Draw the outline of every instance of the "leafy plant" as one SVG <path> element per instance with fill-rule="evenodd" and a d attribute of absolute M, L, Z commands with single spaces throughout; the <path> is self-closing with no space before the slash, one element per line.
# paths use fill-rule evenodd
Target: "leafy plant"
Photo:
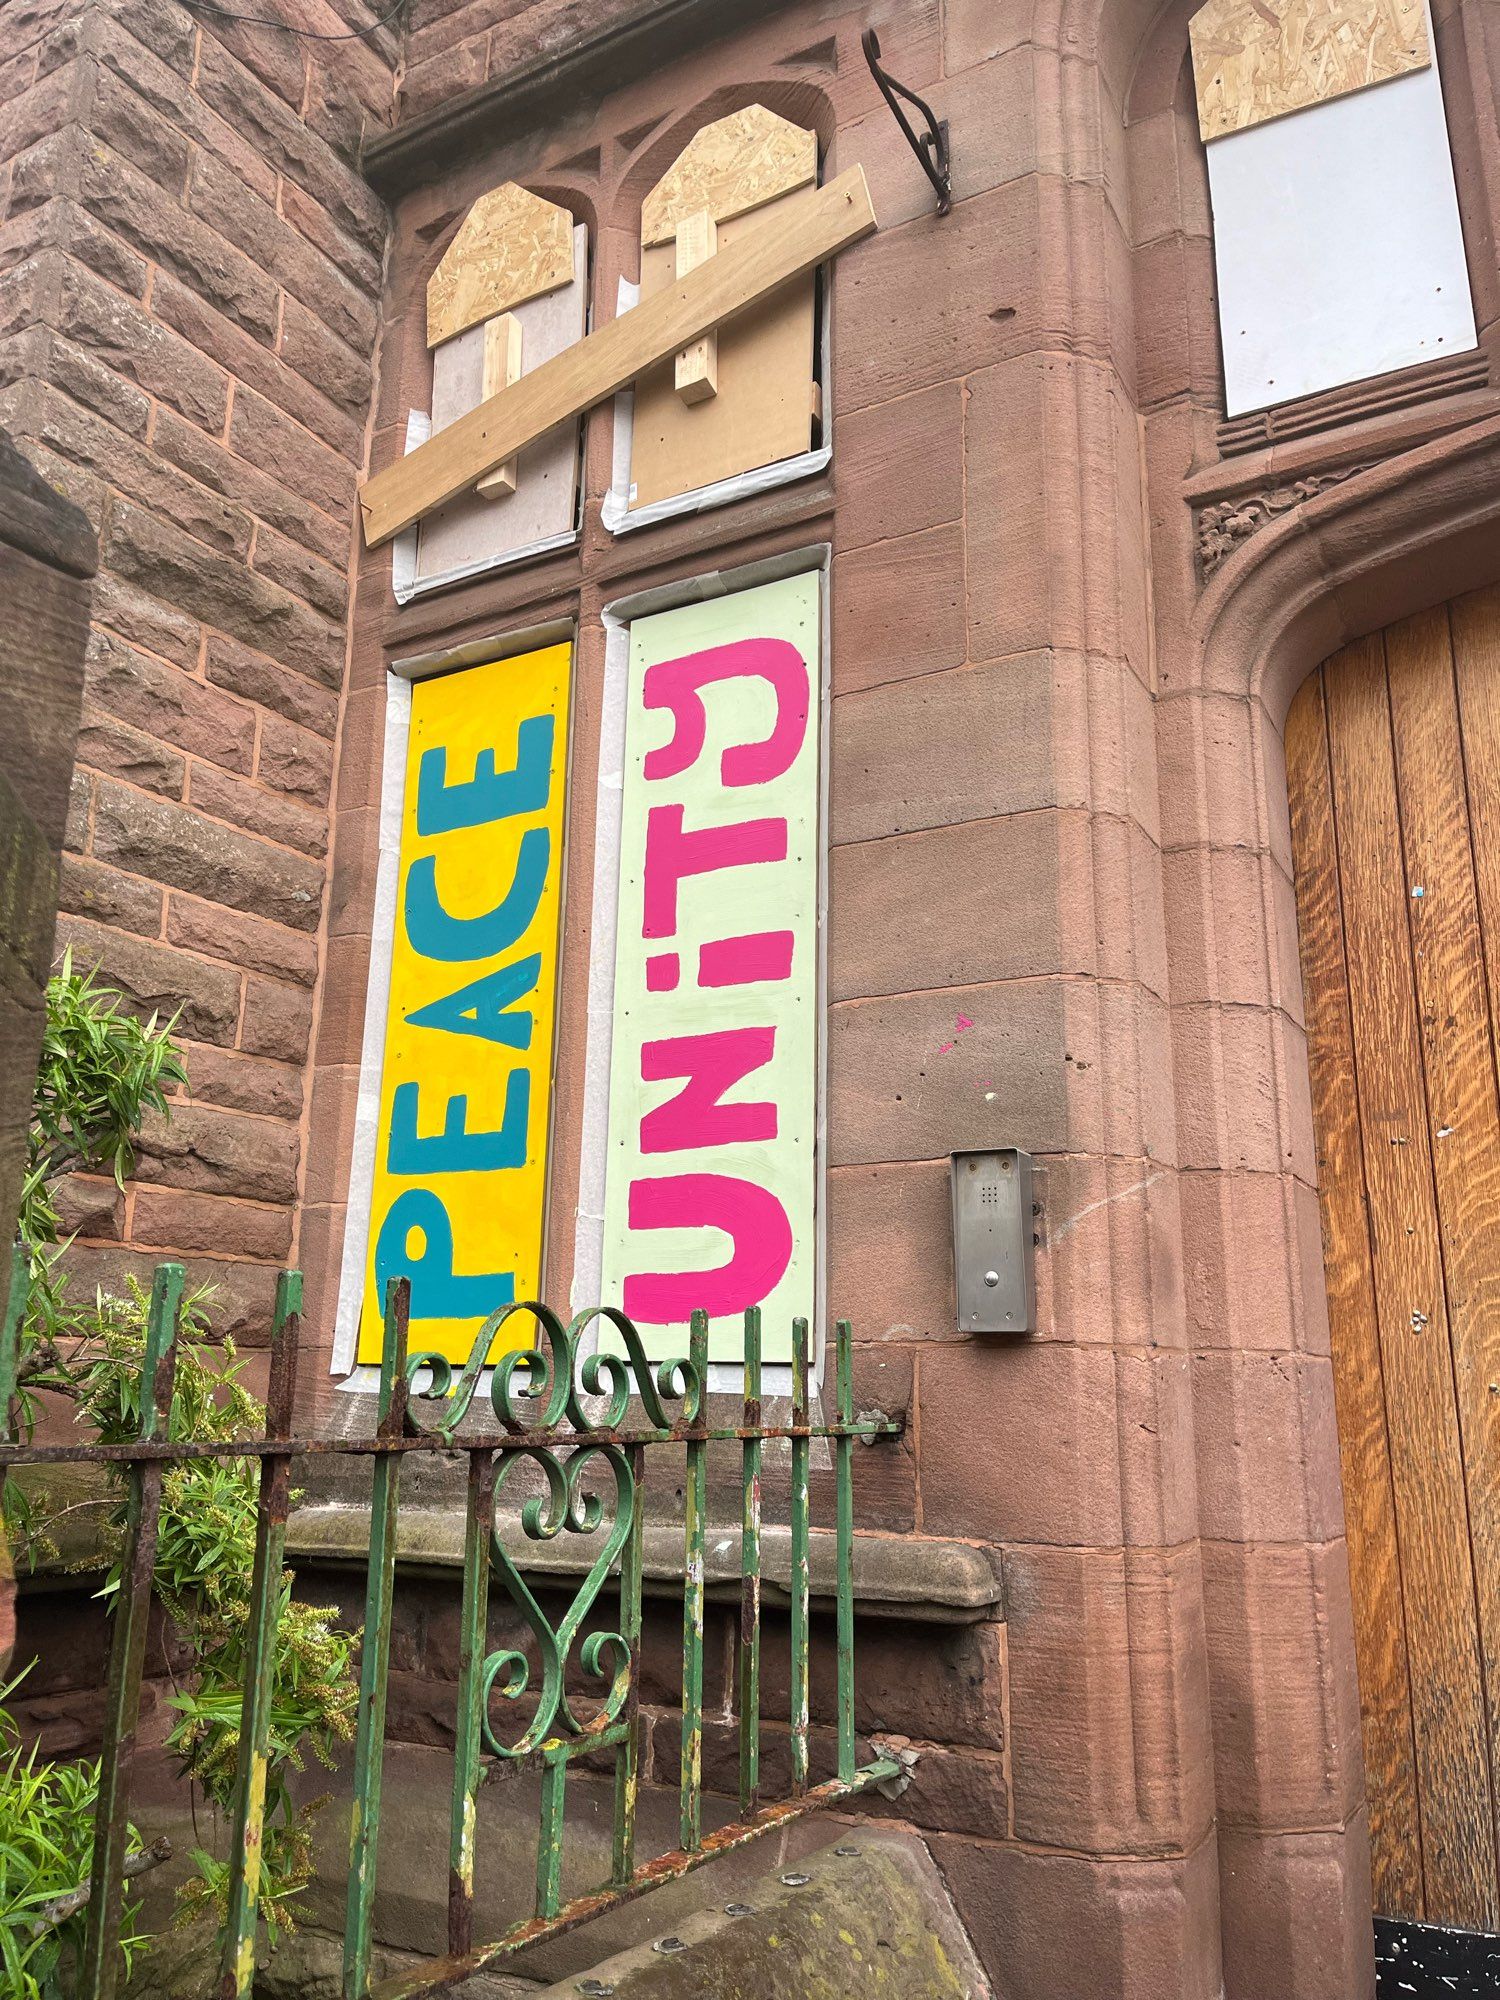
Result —
<path fill-rule="evenodd" d="M 29 1252 L 29 1285 L 19 1370 L 22 1426 L 33 1425 L 41 1392 L 56 1391 L 75 1402 L 75 1419 L 107 1445 L 138 1435 L 148 1295 L 132 1278 L 122 1298 L 99 1292 L 84 1306 L 70 1292 L 53 1188 L 59 1177 L 78 1168 L 110 1172 L 121 1186 L 133 1163 L 135 1139 L 148 1112 L 169 1114 L 168 1089 L 187 1080 L 170 1022 L 139 1021 L 91 974 L 78 975 L 67 958 L 47 992 L 47 1025 L 35 1099 L 20 1229 Z M 190 1668 L 170 1700 L 178 1716 L 167 1743 L 212 1806 L 227 1812 L 234 1787 L 247 1659 L 258 1478 L 254 1460 L 185 1460 L 165 1473 L 153 1586 L 189 1648 Z M 353 1667 L 360 1634 L 338 1629 L 335 1610 L 294 1602 L 290 1571 L 280 1578 L 262 1869 L 262 1907 L 273 1933 L 292 1924 L 291 1903 L 313 1874 L 310 1820 L 321 1801 L 297 1809 L 289 1781 L 312 1758 L 332 1768 L 336 1746 L 352 1737 L 358 1697 Z M 12 1722 L 0 1705 L 0 1746 L 11 1743 L 9 1767 L 0 1753 L 0 1785 L 13 1769 L 16 1823 L 25 1830 L 10 1842 L 0 1800 L 0 1898 L 16 1902 L 19 1939 L 34 1901 L 74 1887 L 87 1876 L 92 1808 L 90 1766 L 43 1763 L 21 1753 Z M 265 1409 L 245 1387 L 233 1343 L 210 1331 L 211 1289 L 200 1288 L 183 1298 L 168 1438 L 228 1442 L 264 1433 Z M 180 1921 L 207 1909 L 223 1920 L 227 1898 L 226 1866 L 201 1851 L 181 1896 Z M 118 1594 L 126 1486 L 113 1466 L 102 1504 L 106 1550 L 114 1562 L 102 1595 Z M 5 1488 L 7 1514 L 37 1549 L 55 1523 L 43 1504 L 33 1511 L 12 1480 Z M 62 1844 L 52 1819 L 67 1794 L 81 1850 Z M 57 1933 L 59 1956 L 69 1948 L 64 1926 Z M 6 1952 L 6 1919 L 0 1914 L 0 1953 Z"/>
<path fill-rule="evenodd" d="M 77 1891 L 89 1874 L 99 1773 L 97 1763 L 52 1763 L 38 1758 L 35 1746 L 23 1750 L 15 1723 L 3 1705 L 18 1682 L 0 1688 L 0 1971 L 9 2000 L 63 2000 L 63 1968 L 75 1961 L 83 1944 L 84 1912 Z M 130 1934 L 139 1903 L 126 1899 L 121 1930 L 127 1962 L 142 1940 Z M 129 1845 L 140 1848 L 133 1827 Z"/>

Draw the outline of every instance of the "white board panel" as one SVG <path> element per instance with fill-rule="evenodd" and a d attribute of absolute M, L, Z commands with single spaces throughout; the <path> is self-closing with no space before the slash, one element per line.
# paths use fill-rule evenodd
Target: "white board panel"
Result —
<path fill-rule="evenodd" d="M 1432 67 L 1210 142 L 1207 153 L 1213 209 L 1227 412 L 1230 417 L 1477 346 L 1476 334 L 1438 71 Z"/>

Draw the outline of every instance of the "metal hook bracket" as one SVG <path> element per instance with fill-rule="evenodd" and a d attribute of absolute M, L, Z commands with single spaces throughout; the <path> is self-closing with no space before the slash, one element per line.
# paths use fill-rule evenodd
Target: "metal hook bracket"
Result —
<path fill-rule="evenodd" d="M 862 36 L 862 49 L 870 71 L 908 143 L 938 196 L 937 214 L 942 217 L 949 213 L 952 205 L 950 164 L 947 122 L 936 118 L 930 106 L 920 97 L 891 76 L 880 63 L 880 43 L 875 30 L 867 27 Z M 927 130 L 921 133 L 916 132 L 897 98 L 907 100 L 925 119 Z"/>

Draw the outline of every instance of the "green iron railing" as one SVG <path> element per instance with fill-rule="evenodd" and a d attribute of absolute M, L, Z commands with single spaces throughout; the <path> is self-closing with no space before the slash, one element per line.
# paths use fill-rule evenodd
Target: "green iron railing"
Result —
<path fill-rule="evenodd" d="M 231 1443 L 167 1440 L 183 1268 L 158 1266 L 148 1312 L 140 1439 L 128 1446 L 0 1444 L 0 1468 L 63 1461 L 123 1462 L 129 1487 L 122 1584 L 115 1615 L 80 1997 L 107 2000 L 116 1993 L 130 1788 L 163 1474 L 169 1464 L 197 1457 L 260 1458 L 258 1521 L 220 1996 L 240 2000 L 253 1989 L 275 1633 L 294 1457 L 333 1454 L 374 1457 L 341 1995 L 344 2000 L 407 2000 L 452 1989 L 502 1957 L 582 1923 L 796 1818 L 902 1775 L 896 1760 L 856 1761 L 854 1670 L 852 1443 L 899 1435 L 900 1421 L 853 1414 L 851 1327 L 835 1329 L 833 1422 L 812 1422 L 807 1322 L 794 1322 L 791 1423 L 762 1421 L 760 1312 L 745 1313 L 742 1421 L 718 1428 L 708 1423 L 707 1318 L 693 1316 L 687 1356 L 652 1365 L 630 1320 L 608 1307 L 580 1314 L 567 1326 L 543 1304 L 514 1304 L 486 1322 L 459 1377 L 441 1356 L 407 1353 L 409 1282 L 388 1287 L 375 1436 L 358 1440 L 292 1436 L 301 1295 L 301 1273 L 283 1272 L 276 1297 L 265 1438 Z M 449 1867 L 448 1957 L 372 1985 L 371 1958 L 400 1475 L 409 1453 L 466 1454 L 468 1467 Z M 662 1444 L 685 1448 L 680 1847 L 643 1863 L 635 1855 L 641 1731 L 638 1712 L 646 1453 Z M 701 1827 L 707 1451 L 715 1443 L 740 1444 L 743 1492 L 738 1688 L 740 1819 L 706 1835 Z M 767 1806 L 760 1795 L 761 1534 L 763 1446 L 787 1439 L 791 1464 L 790 1715 L 792 1796 Z M 474 1943 L 476 1806 L 488 1756 L 541 1772 L 534 1914 L 489 1942 Z M 810 1444 L 830 1439 L 836 1487 L 837 1776 L 809 1783 Z M 604 1539 L 564 1616 L 551 1622 L 495 1529 L 507 1482 L 523 1462 L 541 1470 L 543 1489 L 520 1502 L 523 1535 L 539 1543 L 569 1532 Z M 613 1830 L 610 1878 L 592 1894 L 562 1900 L 567 1770 L 581 1755 L 614 1753 Z M 497 1580 L 536 1642 L 540 1686 L 525 1651 L 485 1651 L 490 1591 Z M 0 1419 L 12 1410 L 24 1274 L 18 1263 L 0 1341 Z M 487 1356 L 512 1318 L 528 1324 L 528 1345 L 502 1354 L 489 1373 L 492 1426 L 464 1425 L 482 1385 Z M 536 1704 L 514 1741 L 496 1733 L 494 1704 Z M 583 1676 L 602 1690 L 585 1714 L 566 1679 L 575 1644 Z M 611 1580 L 619 1606 L 611 1628 L 580 1632 Z M 597 1321 L 610 1330 L 611 1346 L 583 1351 Z"/>

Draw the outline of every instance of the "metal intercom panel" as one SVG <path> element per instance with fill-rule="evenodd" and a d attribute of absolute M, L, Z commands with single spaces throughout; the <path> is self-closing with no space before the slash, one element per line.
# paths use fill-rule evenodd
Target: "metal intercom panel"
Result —
<path fill-rule="evenodd" d="M 959 1331 L 976 1333 L 1019 1333 L 1033 1331 L 1035 1318 L 1032 1156 L 1016 1148 L 961 1152 L 951 1154 L 954 1261 Z"/>

